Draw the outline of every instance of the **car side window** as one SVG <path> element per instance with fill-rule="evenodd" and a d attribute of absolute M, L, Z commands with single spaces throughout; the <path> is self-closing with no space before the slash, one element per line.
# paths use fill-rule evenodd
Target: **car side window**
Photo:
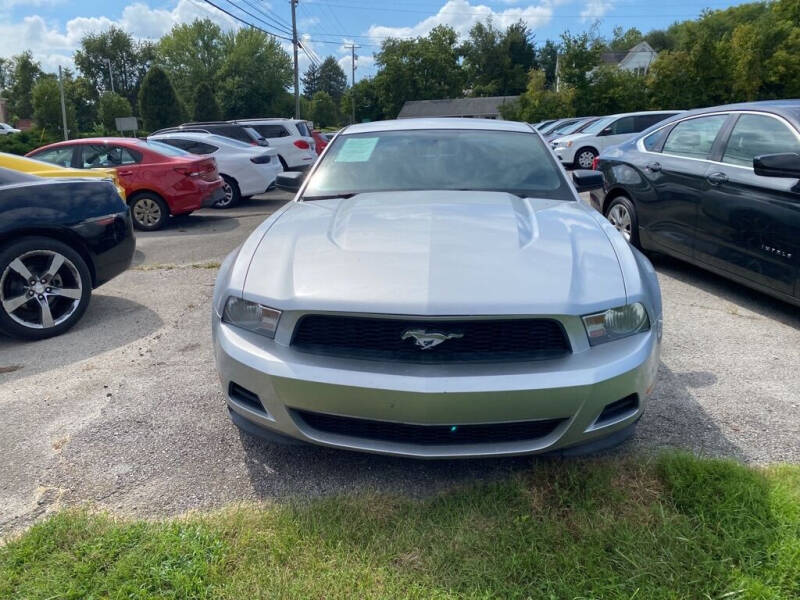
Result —
<path fill-rule="evenodd" d="M 103 168 L 134 164 L 138 163 L 141 159 L 126 148 L 118 146 L 102 144 L 91 144 L 83 146 L 82 163 L 82 168 Z"/>
<path fill-rule="evenodd" d="M 35 154 L 32 158 L 62 167 L 70 168 L 72 164 L 74 146 L 65 146 L 48 150 Z"/>
<path fill-rule="evenodd" d="M 636 125 L 636 131 L 640 132 L 655 124 L 668 118 L 672 115 L 669 114 L 658 113 L 656 114 L 640 115 L 635 117 Z"/>
<path fill-rule="evenodd" d="M 166 144 L 170 146 L 185 150 L 190 146 L 192 142 L 188 140 L 171 138 L 165 138 L 156 140 L 161 143 Z"/>
<path fill-rule="evenodd" d="M 645 137 L 643 141 L 643 144 L 646 150 L 653 152 L 658 152 L 665 138 L 670 131 L 670 127 L 665 127 Z"/>
<path fill-rule="evenodd" d="M 727 119 L 729 115 L 714 115 L 691 119 L 678 123 L 671 131 L 664 144 L 663 153 L 695 158 L 704 159 L 708 157 L 718 133 Z"/>
<path fill-rule="evenodd" d="M 617 120 L 610 126 L 611 130 L 610 135 L 614 135 L 634 133 L 636 132 L 635 117 L 631 116 L 623 117 Z"/>
<path fill-rule="evenodd" d="M 742 114 L 737 121 L 728 140 L 722 161 L 731 164 L 752 167 L 754 157 L 767 154 L 787 153 L 792 152 L 800 153 L 800 142 L 796 134 L 783 123 L 775 118 L 762 115 Z"/>

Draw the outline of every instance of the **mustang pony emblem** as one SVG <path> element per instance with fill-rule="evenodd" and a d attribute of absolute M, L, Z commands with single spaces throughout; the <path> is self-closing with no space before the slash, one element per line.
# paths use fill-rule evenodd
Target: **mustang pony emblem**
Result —
<path fill-rule="evenodd" d="M 405 340 L 409 338 L 414 338 L 417 346 L 424 350 L 428 350 L 448 340 L 462 338 L 464 334 L 458 333 L 447 333 L 432 331 L 431 332 L 421 329 L 412 329 L 404 332 L 401 339 Z"/>

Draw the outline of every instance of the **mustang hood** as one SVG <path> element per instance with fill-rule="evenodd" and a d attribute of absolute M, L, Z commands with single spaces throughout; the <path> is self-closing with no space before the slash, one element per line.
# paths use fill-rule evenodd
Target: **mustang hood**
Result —
<path fill-rule="evenodd" d="M 293 205 L 272 225 L 253 254 L 244 285 L 244 297 L 283 309 L 429 315 L 472 315 L 579 314 L 625 304 L 626 294 L 620 266 L 612 245 L 590 210 L 579 203 L 517 197 L 506 193 L 488 192 L 426 191 L 357 194 L 353 198 L 304 202 Z"/>

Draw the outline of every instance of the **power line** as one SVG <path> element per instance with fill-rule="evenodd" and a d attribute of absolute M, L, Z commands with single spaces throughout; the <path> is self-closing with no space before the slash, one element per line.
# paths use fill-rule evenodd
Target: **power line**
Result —
<path fill-rule="evenodd" d="M 268 35 L 270 35 L 276 38 L 288 41 L 292 41 L 292 39 L 264 29 L 242 18 L 219 6 L 210 0 L 203 0 L 208 4 L 219 10 L 237 21 L 242 23 L 252 28 L 260 31 Z"/>
<path fill-rule="evenodd" d="M 265 18 L 273 24 L 271 26 L 276 28 L 284 32 L 284 33 L 291 34 L 291 30 L 289 26 L 286 26 L 274 19 L 268 15 L 259 7 L 253 3 L 249 0 L 241 0 L 249 6 L 265 17 Z M 235 5 L 232 0 L 226 0 L 231 4 Z"/>
<path fill-rule="evenodd" d="M 274 27 L 274 26 L 258 16 L 235 4 L 233 0 L 226 0 L 229 4 L 248 15 L 254 18 L 262 23 L 268 27 Z M 290 34 L 290 31 L 282 31 L 282 33 Z M 278 36 L 273 33 L 276 37 Z"/>

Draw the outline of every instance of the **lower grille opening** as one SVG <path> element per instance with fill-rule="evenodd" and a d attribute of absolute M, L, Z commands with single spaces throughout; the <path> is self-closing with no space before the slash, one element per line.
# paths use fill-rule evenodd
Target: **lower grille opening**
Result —
<path fill-rule="evenodd" d="M 479 444 L 530 440 L 545 437 L 554 431 L 565 419 L 555 419 L 488 424 L 456 425 L 419 425 L 354 418 L 300 410 L 292 410 L 293 415 L 311 428 L 322 432 L 366 439 L 421 445 Z"/>
<path fill-rule="evenodd" d="M 254 393 L 233 382 L 230 382 L 228 391 L 230 398 L 246 406 L 262 413 L 266 412 L 257 394 Z"/>
<path fill-rule="evenodd" d="M 637 394 L 632 394 L 607 405 L 596 420 L 596 424 L 600 424 L 604 422 L 609 422 L 617 420 L 636 411 L 639 405 Z"/>

